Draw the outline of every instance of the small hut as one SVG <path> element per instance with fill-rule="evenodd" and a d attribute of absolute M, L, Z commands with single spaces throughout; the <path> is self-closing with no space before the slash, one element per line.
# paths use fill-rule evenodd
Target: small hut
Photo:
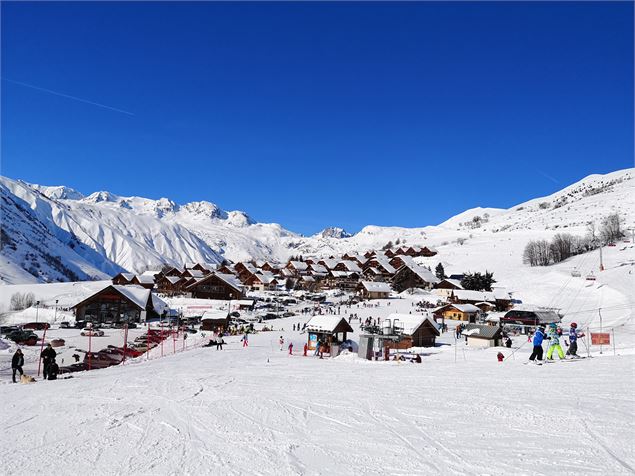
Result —
<path fill-rule="evenodd" d="M 347 340 L 347 334 L 353 332 L 352 328 L 345 318 L 339 316 L 329 315 L 318 315 L 311 318 L 307 324 L 306 328 L 308 335 L 308 347 L 311 351 L 316 349 L 318 341 L 322 341 L 328 348 L 332 348 L 332 346 L 337 345 Z M 330 351 L 332 356 L 335 352 Z"/>

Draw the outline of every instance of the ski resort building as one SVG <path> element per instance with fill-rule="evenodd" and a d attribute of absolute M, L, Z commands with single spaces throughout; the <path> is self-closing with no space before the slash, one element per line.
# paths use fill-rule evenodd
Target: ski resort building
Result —
<path fill-rule="evenodd" d="M 149 290 L 140 286 L 130 285 L 125 286 L 119 285 L 110 285 L 88 297 L 71 308 L 75 311 L 76 320 L 80 321 L 85 320 L 95 323 L 112 323 L 143 322 L 148 319 L 157 318 L 168 306 Z"/>
<path fill-rule="evenodd" d="M 387 299 L 389 296 L 392 290 L 389 284 L 385 282 L 371 281 L 361 281 L 359 285 L 357 290 L 361 297 L 365 299 Z"/>
<path fill-rule="evenodd" d="M 134 278 L 134 274 L 132 273 L 120 273 L 118 274 L 112 278 L 112 283 L 116 285 L 127 285 L 132 284 L 132 279 Z"/>
<path fill-rule="evenodd" d="M 183 289 L 192 298 L 226 300 L 241 299 L 244 295 L 244 290 L 242 285 L 235 276 L 216 273 L 212 273 L 200 279 L 196 280 Z"/>
<path fill-rule="evenodd" d="M 472 324 L 467 324 L 463 332 L 463 334 L 466 338 L 467 345 L 471 347 L 484 348 L 500 346 L 502 342 L 503 334 L 501 328 L 496 326 Z"/>
<path fill-rule="evenodd" d="M 322 341 L 330 348 L 347 340 L 347 334 L 353 332 L 352 328 L 345 318 L 333 315 L 316 315 L 310 319 L 306 326 L 306 330 L 308 334 L 308 347 L 311 351 L 316 349 L 318 341 Z M 330 349 L 331 355 L 335 352 Z"/>
<path fill-rule="evenodd" d="M 439 282 L 439 279 L 428 269 L 413 263 L 414 264 L 404 264 L 398 269 L 393 277 L 392 284 L 394 290 L 399 293 L 411 288 L 431 289 L 433 285 Z"/>
<path fill-rule="evenodd" d="M 412 347 L 434 347 L 436 344 L 436 338 L 440 336 L 440 332 L 435 322 L 429 315 L 411 314 L 390 314 L 387 318 L 391 323 L 394 328 L 400 328 L 403 338 L 399 341 L 389 344 L 389 348 L 402 349 L 408 349 Z"/>
<path fill-rule="evenodd" d="M 481 312 L 480 308 L 471 304 L 448 304 L 439 308 L 434 311 L 434 315 L 439 318 L 464 321 L 472 323 L 476 323 Z"/>

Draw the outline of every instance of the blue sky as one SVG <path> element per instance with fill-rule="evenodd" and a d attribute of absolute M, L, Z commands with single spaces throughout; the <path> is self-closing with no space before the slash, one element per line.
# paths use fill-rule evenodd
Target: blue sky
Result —
<path fill-rule="evenodd" d="M 180 203 L 196 200 L 211 200 L 226 209 L 243 209 L 259 221 L 274 221 L 306 235 L 332 225 L 356 231 L 367 224 L 413 226 L 436 224 L 465 209 L 477 206 L 505 207 L 555 191 L 591 173 L 604 173 L 633 165 L 633 4 L 580 2 L 406 3 L 135 3 L 113 2 L 65 3 L 2 3 L 2 175 L 42 184 L 71 186 L 85 193 L 101 190 L 157 198 L 166 196 Z"/>

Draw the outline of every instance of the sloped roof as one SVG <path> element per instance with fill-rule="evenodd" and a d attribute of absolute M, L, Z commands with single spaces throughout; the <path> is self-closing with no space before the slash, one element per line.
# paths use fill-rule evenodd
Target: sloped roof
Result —
<path fill-rule="evenodd" d="M 487 339 L 492 339 L 501 337 L 502 333 L 501 329 L 497 326 L 484 325 L 472 324 L 467 324 L 462 334 L 472 337 Z"/>
<path fill-rule="evenodd" d="M 423 315 L 419 314 L 408 314 L 394 313 L 389 315 L 386 319 L 390 319 L 394 324 L 394 320 L 397 319 L 400 326 L 403 330 L 404 335 L 413 335 L 420 326 L 426 321 L 430 323 L 436 331 L 436 335 L 441 335 L 435 322 L 427 313 Z"/>
<path fill-rule="evenodd" d="M 153 275 L 147 275 L 143 274 L 141 275 L 137 275 L 136 278 L 140 283 L 149 284 L 154 284 L 155 280 L 155 279 Z"/>
<path fill-rule="evenodd" d="M 495 302 L 496 298 L 493 292 L 483 291 L 466 290 L 460 289 L 462 290 L 453 290 L 453 294 L 457 299 L 461 300 L 465 300 L 479 302 Z"/>
<path fill-rule="evenodd" d="M 353 330 L 345 318 L 335 315 L 316 315 L 309 320 L 307 324 L 307 331 L 331 332 L 331 333 L 336 331 L 341 332 L 353 332 Z"/>
<path fill-rule="evenodd" d="M 312 271 L 318 273 L 327 273 L 328 271 L 326 267 L 322 265 L 316 264 L 312 264 L 311 267 Z"/>
<path fill-rule="evenodd" d="M 361 273 L 362 270 L 356 262 L 351 260 L 343 260 L 338 263 L 338 265 L 343 263 L 348 271 L 354 272 Z"/>
<path fill-rule="evenodd" d="M 299 261 L 290 261 L 289 264 L 294 268 L 297 270 L 301 271 L 306 270 L 308 266 L 305 262 Z"/>
<path fill-rule="evenodd" d="M 116 277 L 120 276 L 127 280 L 127 281 L 131 281 L 134 277 L 135 275 L 132 273 L 119 273 L 113 277 L 113 279 L 118 278 Z"/>
<path fill-rule="evenodd" d="M 321 259 L 323 260 L 319 260 L 320 263 L 321 261 L 328 270 L 333 269 L 339 262 L 339 260 L 333 259 Z"/>
<path fill-rule="evenodd" d="M 372 292 L 384 292 L 389 293 L 392 291 L 391 286 L 387 283 L 383 282 L 363 281 L 362 280 L 361 284 L 367 291 Z"/>

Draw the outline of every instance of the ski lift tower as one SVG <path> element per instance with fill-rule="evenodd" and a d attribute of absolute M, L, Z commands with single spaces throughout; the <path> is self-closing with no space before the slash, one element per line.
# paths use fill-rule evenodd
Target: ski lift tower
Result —
<path fill-rule="evenodd" d="M 367 360 L 379 360 L 379 357 L 384 355 L 384 352 L 388 343 L 401 341 L 403 337 L 403 327 L 398 319 L 384 319 L 381 326 L 366 326 L 363 334 L 360 334 L 360 339 L 358 349 L 358 356 Z"/>

